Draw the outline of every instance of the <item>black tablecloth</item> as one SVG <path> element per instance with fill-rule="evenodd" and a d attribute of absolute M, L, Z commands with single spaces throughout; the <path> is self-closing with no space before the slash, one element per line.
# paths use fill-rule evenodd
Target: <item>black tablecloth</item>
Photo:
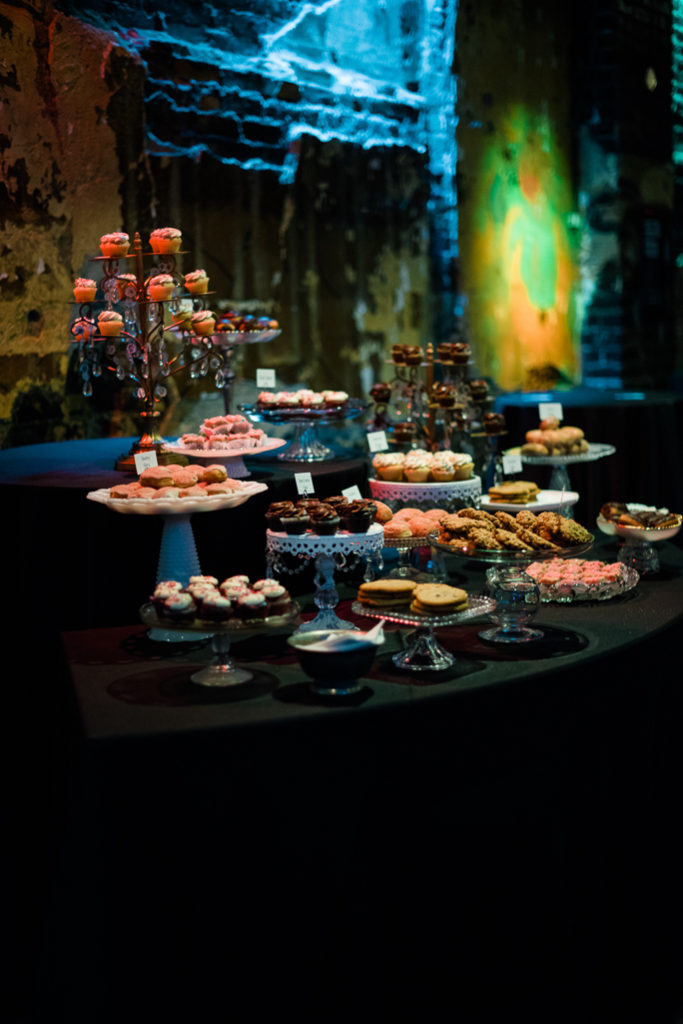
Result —
<path fill-rule="evenodd" d="M 474 624 L 443 633 L 458 658 L 455 671 L 441 681 L 402 678 L 381 653 L 361 695 L 333 707 L 308 693 L 302 673 L 281 641 L 252 640 L 235 644 L 235 654 L 260 672 L 257 689 L 232 694 L 199 693 L 187 684 L 190 664 L 205 663 L 209 653 L 197 646 L 179 655 L 151 645 L 140 626 L 66 634 L 65 696 L 75 700 L 81 727 L 69 824 L 63 827 L 50 914 L 42 949 L 37 1020 L 114 1021 L 130 1012 L 160 1018 L 261 1020 L 274 1015 L 326 1021 L 405 1019 L 433 1020 L 674 1021 L 679 1000 L 682 890 L 677 843 L 681 698 L 679 673 L 671 671 L 683 614 L 683 559 L 677 547 L 664 545 L 662 573 L 618 601 L 565 608 L 544 606 L 537 620 L 548 636 L 537 650 L 503 651 L 482 644 Z M 454 565 L 455 580 L 476 588 L 482 568 L 466 562 Z M 400 631 L 391 630 L 387 652 L 400 642 Z M 615 556 L 605 540 L 599 554 Z"/>

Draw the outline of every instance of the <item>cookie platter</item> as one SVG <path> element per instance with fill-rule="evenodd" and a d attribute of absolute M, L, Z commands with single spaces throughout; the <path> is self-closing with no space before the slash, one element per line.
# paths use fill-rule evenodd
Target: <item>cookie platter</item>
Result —
<path fill-rule="evenodd" d="M 441 541 L 437 532 L 433 532 L 428 538 L 429 543 L 439 550 L 449 554 L 472 559 L 489 564 L 512 565 L 525 565 L 533 561 L 547 560 L 556 557 L 578 557 L 590 550 L 594 543 L 594 538 L 583 543 L 560 549 L 550 549 L 516 550 L 476 548 L 466 543 L 458 545 Z"/>
<path fill-rule="evenodd" d="M 408 608 L 399 610 L 394 607 L 389 608 L 371 607 L 358 601 L 353 602 L 352 609 L 356 614 L 384 620 L 394 623 L 434 629 L 463 624 L 473 619 L 489 613 L 495 605 L 494 599 L 483 596 L 470 595 L 468 599 L 468 607 L 462 611 L 451 614 L 437 615 L 423 615 L 410 612 Z"/>

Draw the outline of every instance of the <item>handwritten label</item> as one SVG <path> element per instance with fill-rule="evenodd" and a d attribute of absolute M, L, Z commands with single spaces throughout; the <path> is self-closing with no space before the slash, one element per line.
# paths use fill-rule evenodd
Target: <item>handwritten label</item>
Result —
<path fill-rule="evenodd" d="M 503 471 L 506 476 L 516 474 L 522 472 L 522 463 L 520 453 L 513 453 L 511 454 L 504 454 L 502 457 L 502 463 Z"/>
<path fill-rule="evenodd" d="M 144 470 L 158 465 L 157 454 L 155 450 L 136 453 L 134 456 L 134 461 L 137 473 L 141 474 Z"/>
<path fill-rule="evenodd" d="M 259 388 L 274 388 L 276 383 L 275 370 L 271 369 L 259 368 L 256 372 L 256 386 Z"/>
<path fill-rule="evenodd" d="M 547 418 L 554 417 L 561 423 L 563 420 L 563 408 L 561 403 L 553 402 L 546 402 L 544 403 L 539 403 L 538 410 L 539 414 L 539 418 L 541 421 Z"/>
<path fill-rule="evenodd" d="M 311 474 L 312 473 L 309 472 L 305 473 L 295 473 L 294 476 L 297 492 L 300 496 L 313 495 L 314 493 L 314 487 Z"/>
<path fill-rule="evenodd" d="M 385 431 L 374 431 L 368 433 L 367 436 L 368 448 L 371 453 L 375 453 L 388 450 L 389 446 L 387 440 Z"/>
<path fill-rule="evenodd" d="M 359 489 L 357 485 L 353 485 L 342 490 L 342 495 L 350 500 L 360 500 L 362 496 Z"/>

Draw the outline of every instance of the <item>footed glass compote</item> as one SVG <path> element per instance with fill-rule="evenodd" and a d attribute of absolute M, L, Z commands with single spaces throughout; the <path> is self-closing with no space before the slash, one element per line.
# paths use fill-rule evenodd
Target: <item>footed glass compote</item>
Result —
<path fill-rule="evenodd" d="M 211 639 L 212 647 L 215 657 L 212 664 L 196 672 L 190 677 L 192 681 L 200 685 L 212 687 L 225 687 L 239 685 L 253 679 L 253 673 L 246 669 L 238 667 L 230 654 L 230 635 L 226 632 L 215 632 Z"/>
<path fill-rule="evenodd" d="M 540 602 L 540 592 L 535 580 L 520 567 L 504 567 L 494 566 L 486 571 L 486 591 L 496 602 L 495 607 L 489 614 L 496 626 L 478 633 L 482 639 L 498 643 L 524 643 L 543 637 L 543 632 L 529 627 L 538 609 Z"/>

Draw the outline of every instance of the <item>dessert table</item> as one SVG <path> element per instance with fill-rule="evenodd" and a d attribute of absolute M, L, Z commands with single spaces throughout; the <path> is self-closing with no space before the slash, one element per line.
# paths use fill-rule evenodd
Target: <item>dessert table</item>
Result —
<path fill-rule="evenodd" d="M 188 675 L 211 657 L 208 645 L 160 646 L 147 640 L 142 624 L 65 633 L 62 672 L 54 671 L 71 703 L 71 803 L 51 867 L 54 877 L 37 974 L 36 1022 L 54 1020 L 56 1006 L 71 1023 L 121 1019 L 133 993 L 156 1016 L 207 1018 L 216 1004 L 258 1021 L 288 1005 L 300 1019 L 468 1019 L 584 1020 L 589 1006 L 596 1019 L 664 1020 L 680 999 L 681 909 L 683 892 L 677 853 L 681 695 L 679 672 L 672 672 L 683 615 L 683 551 L 669 542 L 662 546 L 662 571 L 620 599 L 572 606 L 543 605 L 536 618 L 545 638 L 521 651 L 497 648 L 478 639 L 481 621 L 442 630 L 440 640 L 456 654 L 455 667 L 437 678 L 405 676 L 390 661 L 405 640 L 403 627 L 392 627 L 360 694 L 336 701 L 313 694 L 284 639 L 259 637 L 234 644 L 234 656 L 254 671 L 253 684 L 237 693 L 197 693 Z M 482 582 L 481 565 L 449 559 L 454 584 L 475 589 Z M 615 541 L 599 537 L 594 556 L 615 559 Z"/>
<path fill-rule="evenodd" d="M 135 438 L 109 438 L 24 446 L 0 451 L 0 499 L 12 515 L 14 543 L 8 546 L 6 569 L 19 591 L 15 603 L 30 604 L 35 581 L 40 579 L 50 623 L 63 630 L 122 624 L 135 621 L 138 607 L 146 600 L 156 576 L 162 526 L 159 517 L 113 516 L 106 508 L 84 499 L 86 494 L 133 478 L 112 468 L 119 456 L 129 450 Z M 224 577 L 240 571 L 256 579 L 265 574 L 265 511 L 270 501 L 293 500 L 297 498 L 293 468 L 266 454 L 245 456 L 251 472 L 250 481 L 265 483 L 269 489 L 251 499 L 244 508 L 193 515 L 192 528 L 202 571 Z M 366 491 L 367 459 L 343 456 L 338 461 L 307 465 L 318 497 L 329 496 L 354 485 Z"/>

